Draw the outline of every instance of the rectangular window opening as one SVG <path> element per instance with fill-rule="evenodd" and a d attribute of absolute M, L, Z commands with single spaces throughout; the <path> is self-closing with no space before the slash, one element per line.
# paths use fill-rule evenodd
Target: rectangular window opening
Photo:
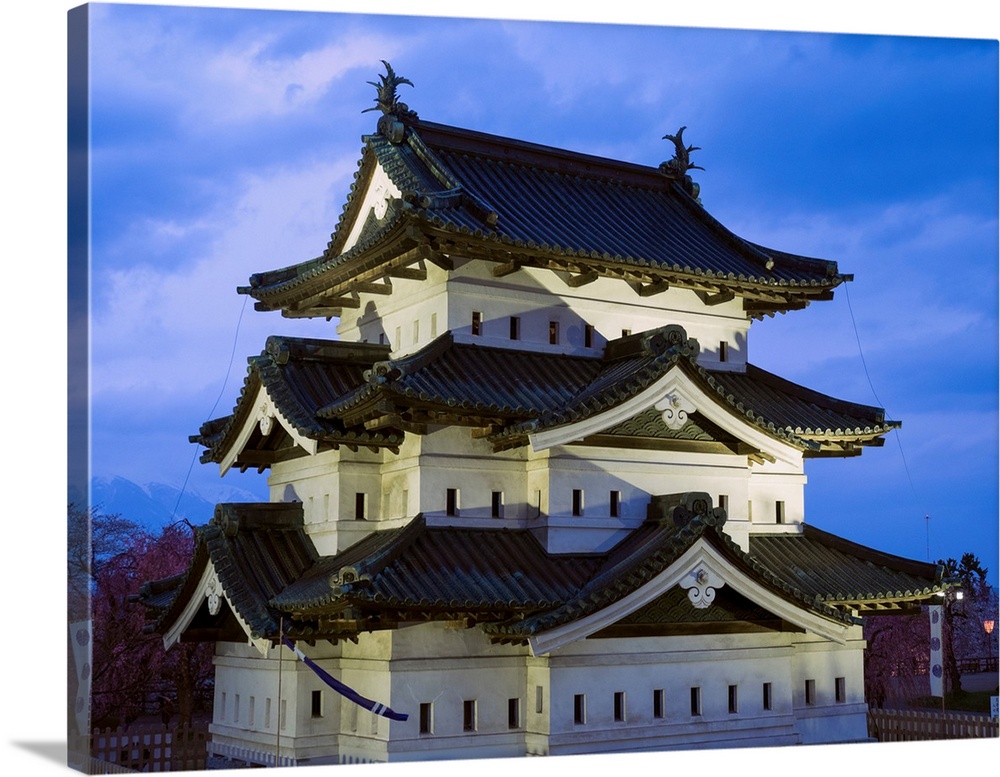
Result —
<path fill-rule="evenodd" d="M 770 682 L 764 682 L 762 688 L 762 706 L 763 710 L 768 711 L 773 710 L 772 685 Z"/>
<path fill-rule="evenodd" d="M 621 337 L 626 337 L 630 336 L 632 332 L 631 329 L 627 329 L 623 328 L 621 331 Z"/>
<path fill-rule="evenodd" d="M 724 363 L 728 361 L 728 343 L 725 341 L 720 341 L 719 348 L 719 361 Z"/>
<path fill-rule="evenodd" d="M 837 703 L 842 703 L 846 702 L 846 677 L 837 677 L 835 680 L 835 699 Z"/>
<path fill-rule="evenodd" d="M 728 685 L 728 710 L 730 714 L 738 713 L 738 685 Z"/>
<path fill-rule="evenodd" d="M 657 719 L 661 719 L 665 717 L 665 693 L 663 689 L 654 689 L 653 694 L 653 717 Z"/>
<path fill-rule="evenodd" d="M 355 520 L 366 520 L 368 511 L 367 498 L 367 494 L 362 492 L 357 492 L 355 500 Z"/>
<path fill-rule="evenodd" d="M 775 519 L 777 524 L 785 524 L 785 501 L 778 500 L 775 504 Z"/>
<path fill-rule="evenodd" d="M 690 692 L 690 710 L 692 716 L 700 716 L 702 713 L 701 687 L 691 687 Z"/>
<path fill-rule="evenodd" d="M 512 315 L 509 320 L 509 340 L 520 340 L 520 318 Z"/>
<path fill-rule="evenodd" d="M 508 701 L 508 729 L 518 729 L 521 725 L 520 716 L 520 698 L 510 698 Z"/>
<path fill-rule="evenodd" d="M 609 515 L 614 518 L 620 517 L 621 509 L 621 491 L 614 490 L 610 492 L 609 507 Z"/>
<path fill-rule="evenodd" d="M 491 508 L 491 516 L 494 518 L 502 518 L 504 505 L 503 495 L 503 491 L 492 491 Z"/>
<path fill-rule="evenodd" d="M 264 728 L 267 729 L 271 726 L 271 711 L 272 699 L 269 697 L 265 698 L 264 717 Z"/>
<path fill-rule="evenodd" d="M 463 703 L 463 730 L 469 732 L 477 730 L 477 704 L 476 700 L 465 700 Z"/>
<path fill-rule="evenodd" d="M 432 313 L 430 319 L 430 335 L 432 339 L 437 337 L 437 313 Z"/>
<path fill-rule="evenodd" d="M 586 723 L 586 699 L 584 694 L 576 694 L 574 697 L 574 723 L 581 725 Z"/>
<path fill-rule="evenodd" d="M 582 516 L 584 511 L 584 497 L 582 489 L 574 489 L 572 499 L 572 516 Z"/>
<path fill-rule="evenodd" d="M 718 505 L 722 510 L 726 511 L 728 517 L 729 503 L 729 496 L 723 494 L 718 496 Z"/>
<path fill-rule="evenodd" d="M 747 505 L 747 520 L 751 522 L 753 521 L 752 500 L 748 500 Z"/>
<path fill-rule="evenodd" d="M 549 321 L 549 344 L 559 344 L 559 321 Z"/>
<path fill-rule="evenodd" d="M 433 733 L 433 707 L 431 702 L 420 703 L 419 710 L 419 733 L 423 735 L 429 735 Z"/>
<path fill-rule="evenodd" d="M 252 729 L 255 725 L 255 697 L 252 695 L 249 699 L 248 712 L 248 724 Z"/>
<path fill-rule="evenodd" d="M 626 718 L 625 695 L 625 691 L 614 692 L 614 720 L 617 722 L 624 722 Z"/>
<path fill-rule="evenodd" d="M 589 348 L 594 347 L 594 341 L 595 327 L 591 324 L 586 324 L 584 328 L 584 347 Z"/>
<path fill-rule="evenodd" d="M 544 705 L 544 691 L 543 686 L 537 685 L 535 689 L 535 712 L 539 714 L 543 713 Z"/>
<path fill-rule="evenodd" d="M 408 493 L 408 489 L 403 489 L 401 499 L 401 517 L 407 517 L 408 513 L 408 504 L 409 500 Z"/>
<path fill-rule="evenodd" d="M 311 717 L 316 718 L 323 717 L 323 704 L 322 691 L 318 690 L 314 690 L 311 694 Z"/>
<path fill-rule="evenodd" d="M 419 321 L 414 321 L 413 326 L 413 343 L 416 344 L 419 342 Z"/>
<path fill-rule="evenodd" d="M 234 704 L 234 722 L 238 723 L 240 719 L 240 695 L 235 693 Z"/>
<path fill-rule="evenodd" d="M 472 312 L 471 335 L 478 336 L 482 334 L 482 316 L 481 312 L 476 311 Z"/>
<path fill-rule="evenodd" d="M 448 488 L 446 495 L 446 514 L 449 516 L 459 516 L 459 490 L 455 488 Z"/>
<path fill-rule="evenodd" d="M 814 705 L 816 702 L 816 696 L 815 679 L 809 679 L 805 681 L 805 705 Z"/>

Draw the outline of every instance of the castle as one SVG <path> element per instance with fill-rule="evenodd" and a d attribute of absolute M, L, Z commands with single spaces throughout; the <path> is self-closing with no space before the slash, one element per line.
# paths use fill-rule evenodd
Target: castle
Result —
<path fill-rule="evenodd" d="M 398 86 L 410 83 L 387 67 L 377 86 L 378 130 L 365 137 L 358 172 L 328 247 L 313 260 L 252 275 L 240 292 L 253 298 L 257 310 L 337 320 L 338 337 L 327 340 L 273 336 L 250 364 L 232 414 L 206 423 L 192 440 L 204 447 L 203 462 L 269 472 L 270 503 L 218 505 L 185 575 L 147 585 L 142 596 L 167 647 L 183 639 L 215 642 L 216 688 L 211 748 L 215 754 L 246 763 L 348 763 L 861 741 L 867 738 L 861 619 L 866 612 L 904 612 L 943 589 L 938 569 L 849 542 L 806 523 L 804 459 L 858 455 L 897 426 L 881 409 L 833 398 L 790 382 L 747 362 L 751 322 L 829 299 L 848 277 L 833 263 L 755 245 L 730 232 L 702 207 L 683 128 L 673 135 L 674 157 L 656 167 L 616 161 L 425 121 L 398 99 Z"/>

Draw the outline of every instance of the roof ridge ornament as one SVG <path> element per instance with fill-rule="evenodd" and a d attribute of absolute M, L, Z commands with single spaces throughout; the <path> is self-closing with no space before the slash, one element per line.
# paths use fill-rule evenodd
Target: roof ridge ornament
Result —
<path fill-rule="evenodd" d="M 361 112 L 379 110 L 383 113 L 378 122 L 377 131 L 392 143 L 397 144 L 401 143 L 405 134 L 405 122 L 416 122 L 419 116 L 409 108 L 407 104 L 399 101 L 397 93 L 397 87 L 403 84 L 413 86 L 412 82 L 405 77 L 397 76 L 391 65 L 386 60 L 381 60 L 386 69 L 386 73 L 379 76 L 380 82 L 371 81 L 367 82 L 376 87 L 377 93 L 375 100 L 376 105 Z"/>
<path fill-rule="evenodd" d="M 700 166 L 690 162 L 690 153 L 702 149 L 692 145 L 685 146 L 683 140 L 683 132 L 687 127 L 682 125 L 675 135 L 666 133 L 663 138 L 671 141 L 675 147 L 675 154 L 671 159 L 662 163 L 659 167 L 660 172 L 679 181 L 685 189 L 693 198 L 698 199 L 700 192 L 700 186 L 692 180 L 687 171 L 694 169 L 705 170 Z"/>

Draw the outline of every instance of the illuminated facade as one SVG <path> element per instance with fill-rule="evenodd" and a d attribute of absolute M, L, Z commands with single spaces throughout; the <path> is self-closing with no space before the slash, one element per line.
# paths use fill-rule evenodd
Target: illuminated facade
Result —
<path fill-rule="evenodd" d="M 184 579 L 148 585 L 144 598 L 168 646 L 184 638 L 216 641 L 216 695 L 211 747 L 217 754 L 249 762 L 340 763 L 855 741 L 867 738 L 860 615 L 871 608 L 905 610 L 941 589 L 936 567 L 883 554 L 810 527 L 804 516 L 805 457 L 857 455 L 896 426 L 880 409 L 836 399 L 785 381 L 747 361 L 751 322 L 829 299 L 844 280 L 835 263 L 762 248 L 732 234 L 701 207 L 682 128 L 674 137 L 675 156 L 656 168 L 614 161 L 423 121 L 395 98 L 400 79 L 388 68 L 379 88 L 377 132 L 366 138 L 355 182 L 327 249 L 312 261 L 254 275 L 240 292 L 283 316 L 337 318 L 339 339 L 272 337 L 253 359 L 233 414 L 204 424 L 196 438 L 208 463 L 269 471 L 270 503 L 219 505 Z M 336 693 L 282 642 L 283 638 L 367 701 L 368 707 Z M 408 719 L 386 718 L 381 704 Z"/>

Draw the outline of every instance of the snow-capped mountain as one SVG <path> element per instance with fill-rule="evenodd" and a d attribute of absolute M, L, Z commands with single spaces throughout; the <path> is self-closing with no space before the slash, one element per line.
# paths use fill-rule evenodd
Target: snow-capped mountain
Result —
<path fill-rule="evenodd" d="M 212 489 L 212 493 L 199 493 L 188 486 L 183 491 L 178 486 L 161 483 L 139 484 L 121 477 L 102 477 L 91 480 L 91 498 L 93 507 L 106 515 L 116 513 L 122 517 L 149 528 L 158 529 L 172 522 L 184 519 L 196 525 L 207 523 L 212 517 L 216 502 L 226 502 L 267 501 L 266 493 L 256 493 L 243 489 L 221 485 Z"/>

